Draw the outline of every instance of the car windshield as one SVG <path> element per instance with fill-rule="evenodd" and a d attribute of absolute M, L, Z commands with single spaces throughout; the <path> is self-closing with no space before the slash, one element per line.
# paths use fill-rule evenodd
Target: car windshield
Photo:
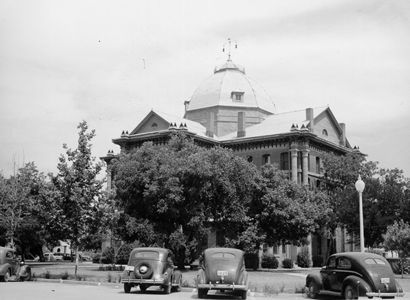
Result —
<path fill-rule="evenodd" d="M 221 252 L 216 252 L 211 255 L 212 258 L 221 259 L 235 259 L 235 255 L 231 254 L 233 253 Z"/>
<path fill-rule="evenodd" d="M 383 265 L 387 264 L 382 260 L 377 258 L 367 258 L 366 260 L 365 258 L 365 263 L 371 265 L 375 265 L 375 264 L 379 265 Z"/>

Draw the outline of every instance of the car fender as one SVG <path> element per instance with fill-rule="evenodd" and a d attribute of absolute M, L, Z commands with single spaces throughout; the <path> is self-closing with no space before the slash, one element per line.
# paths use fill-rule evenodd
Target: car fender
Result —
<path fill-rule="evenodd" d="M 243 282 L 245 286 L 248 287 L 248 275 L 247 271 L 244 270 L 241 274 L 239 278 L 239 282 L 238 280 L 237 284 L 242 285 Z"/>
<path fill-rule="evenodd" d="M 6 274 L 7 270 L 11 269 L 11 264 L 7 263 L 0 265 L 0 275 L 2 276 Z"/>
<path fill-rule="evenodd" d="M 205 273 L 203 269 L 201 269 L 198 271 L 196 283 L 198 285 L 200 283 L 206 283 L 206 278 Z"/>
<path fill-rule="evenodd" d="M 182 278 L 182 273 L 179 271 L 174 271 L 172 279 L 172 284 L 179 284 L 179 283 Z"/>
<path fill-rule="evenodd" d="M 18 277 L 23 278 L 31 277 L 31 270 L 30 266 L 24 264 L 24 265 L 21 266 L 18 273 Z"/>
<path fill-rule="evenodd" d="M 316 283 L 318 290 L 322 290 L 323 288 L 323 284 L 322 279 L 320 275 L 321 274 L 308 274 L 306 278 L 306 286 L 307 286 L 312 282 Z"/>
<path fill-rule="evenodd" d="M 345 278 L 342 285 L 342 293 L 347 285 L 349 285 L 354 287 L 358 287 L 359 295 L 358 293 L 359 298 L 361 296 L 366 296 L 366 293 L 372 291 L 372 289 L 368 283 L 362 278 L 357 276 L 352 275 Z"/>

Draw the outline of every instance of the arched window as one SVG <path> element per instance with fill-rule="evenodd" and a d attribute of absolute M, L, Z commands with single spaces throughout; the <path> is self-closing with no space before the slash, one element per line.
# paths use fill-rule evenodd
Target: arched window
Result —
<path fill-rule="evenodd" d="M 154 124 L 153 122 L 151 126 L 154 130 L 155 129 L 158 127 L 158 124 L 154 122 Z"/>
<path fill-rule="evenodd" d="M 327 136 L 328 136 L 328 133 L 326 129 L 323 129 L 322 131 L 322 135 Z"/>
<path fill-rule="evenodd" d="M 248 156 L 247 159 L 248 162 L 253 162 L 253 157 L 252 156 Z"/>

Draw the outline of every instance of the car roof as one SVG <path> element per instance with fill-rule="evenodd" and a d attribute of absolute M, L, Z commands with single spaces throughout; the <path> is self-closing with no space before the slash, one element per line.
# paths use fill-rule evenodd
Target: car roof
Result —
<path fill-rule="evenodd" d="M 148 251 L 153 251 L 165 254 L 170 252 L 171 251 L 165 248 L 155 247 L 138 247 L 140 248 L 135 248 L 131 251 L 133 252 Z"/>
<path fill-rule="evenodd" d="M 368 258 L 380 258 L 384 259 L 384 257 L 378 254 L 365 252 L 340 252 L 342 253 L 337 253 L 330 256 L 333 257 L 338 257 L 343 256 L 349 258 L 353 260 L 361 261 Z"/>

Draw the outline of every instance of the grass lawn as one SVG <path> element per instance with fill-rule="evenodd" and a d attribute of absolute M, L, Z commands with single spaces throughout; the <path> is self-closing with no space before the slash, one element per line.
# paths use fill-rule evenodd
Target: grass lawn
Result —
<path fill-rule="evenodd" d="M 299 272 L 293 272 L 289 270 L 270 272 L 258 271 L 249 271 L 249 287 L 251 291 L 259 292 L 268 294 L 291 293 L 301 293 L 304 287 L 306 274 L 313 271 L 304 270 Z M 84 263 L 80 263 L 78 273 L 80 280 L 98 282 L 108 282 L 119 283 L 121 277 L 122 271 L 102 271 L 99 264 Z M 74 279 L 74 273 L 75 267 L 73 263 L 60 263 L 55 265 L 47 264 L 37 264 L 32 266 L 32 273 L 37 277 L 56 279 Z M 183 286 L 188 287 L 194 287 L 197 271 L 187 270 L 183 272 Z M 401 275 L 396 275 L 396 277 L 406 293 L 410 295 L 410 275 L 406 275 L 402 280 Z M 318 269 L 312 272 L 319 272 Z"/>

